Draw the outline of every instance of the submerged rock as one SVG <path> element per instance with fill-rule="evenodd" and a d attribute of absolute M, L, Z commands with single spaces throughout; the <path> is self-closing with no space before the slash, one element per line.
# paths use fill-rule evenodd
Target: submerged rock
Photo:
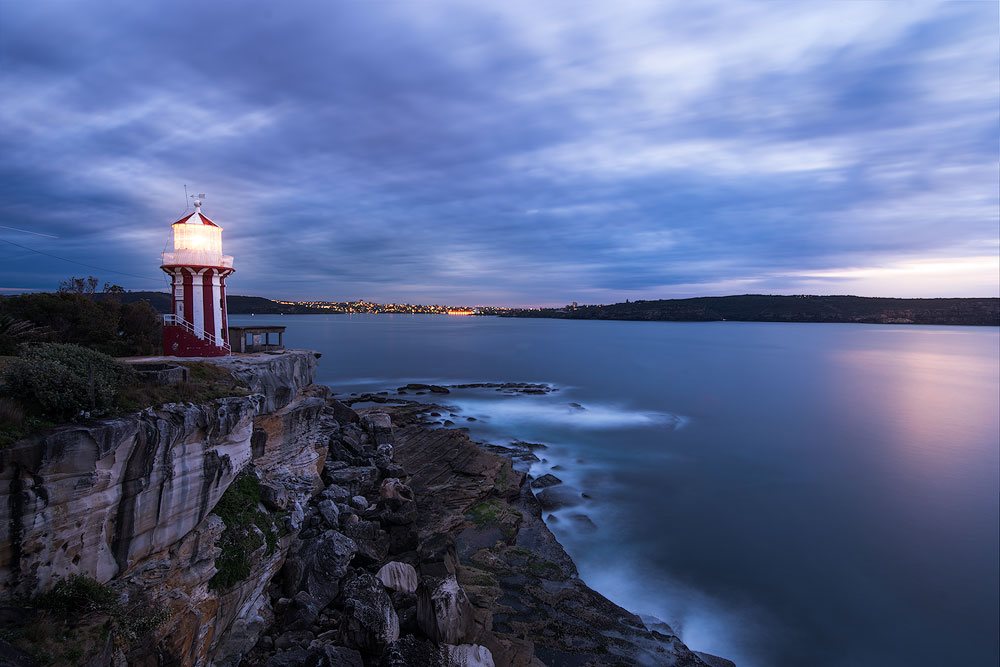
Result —
<path fill-rule="evenodd" d="M 555 476 L 549 473 L 546 473 L 531 482 L 531 488 L 540 489 L 563 483 L 562 480 Z"/>

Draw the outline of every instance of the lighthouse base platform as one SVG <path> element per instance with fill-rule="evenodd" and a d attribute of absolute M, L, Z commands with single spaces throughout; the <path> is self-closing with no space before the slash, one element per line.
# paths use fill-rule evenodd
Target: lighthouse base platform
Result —
<path fill-rule="evenodd" d="M 216 357 L 230 354 L 229 346 L 220 346 L 199 337 L 184 327 L 177 325 L 164 325 L 163 330 L 163 347 L 164 355 L 178 357 Z"/>

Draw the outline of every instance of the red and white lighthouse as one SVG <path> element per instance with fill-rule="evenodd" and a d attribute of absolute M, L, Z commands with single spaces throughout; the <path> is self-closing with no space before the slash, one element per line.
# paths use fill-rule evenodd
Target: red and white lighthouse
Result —
<path fill-rule="evenodd" d="M 173 252 L 163 252 L 161 269 L 171 276 L 172 313 L 164 316 L 163 342 L 164 354 L 182 357 L 222 356 L 231 352 L 228 337 L 225 280 L 233 271 L 233 257 L 222 254 L 222 228 L 200 212 L 203 195 L 198 195 L 194 200 L 195 212 L 172 224 L 173 240 Z"/>

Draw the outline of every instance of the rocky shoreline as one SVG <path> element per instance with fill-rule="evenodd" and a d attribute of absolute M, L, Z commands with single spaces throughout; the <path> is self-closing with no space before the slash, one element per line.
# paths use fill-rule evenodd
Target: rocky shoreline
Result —
<path fill-rule="evenodd" d="M 312 384 L 317 359 L 311 352 L 292 351 L 279 355 L 249 355 L 216 362 L 247 383 L 251 395 L 199 404 L 170 404 L 125 418 L 62 428 L 0 452 L 4 545 L 0 552 L 4 603 L 0 607 L 0 665 L 150 665 L 418 667 L 643 665 L 730 666 L 731 662 L 689 650 L 665 624 L 652 627 L 584 585 L 572 561 L 544 523 L 539 501 L 523 468 L 531 449 L 500 450 L 475 443 L 462 428 L 441 428 L 445 409 L 405 398 L 406 393 L 443 394 L 449 389 L 426 384 L 399 388 L 391 402 L 381 393 L 337 401 L 327 387 Z M 58 617 L 37 596 L 79 576 L 90 577 L 86 590 L 100 595 L 101 604 L 85 599 L 77 614 Z M 547 391 L 544 385 L 477 383 L 476 389 L 529 394 Z"/>

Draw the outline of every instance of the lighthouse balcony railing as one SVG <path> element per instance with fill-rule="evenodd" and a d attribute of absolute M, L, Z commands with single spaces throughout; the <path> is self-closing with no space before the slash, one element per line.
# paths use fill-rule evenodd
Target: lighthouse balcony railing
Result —
<path fill-rule="evenodd" d="M 218 339 L 215 335 L 203 329 L 199 331 L 192 324 L 182 317 L 172 314 L 163 314 L 163 322 L 165 326 L 178 326 L 182 328 L 198 338 L 205 340 L 212 345 L 223 349 L 228 354 L 232 354 L 232 350 L 230 345 L 227 341 Z"/>
<path fill-rule="evenodd" d="M 178 250 L 174 252 L 166 252 L 162 253 L 162 266 L 176 266 L 207 267 L 233 269 L 233 256 L 223 255 L 216 252 L 208 252 L 189 250 Z"/>

